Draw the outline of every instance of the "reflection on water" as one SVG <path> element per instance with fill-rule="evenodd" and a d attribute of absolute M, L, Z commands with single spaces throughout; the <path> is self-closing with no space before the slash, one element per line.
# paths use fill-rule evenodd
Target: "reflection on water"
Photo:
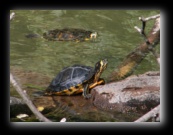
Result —
<path fill-rule="evenodd" d="M 128 53 L 132 51 L 136 46 L 143 42 L 143 39 L 138 32 L 137 33 L 133 26 L 141 26 L 141 22 L 137 19 L 140 15 L 146 17 L 160 13 L 159 11 L 153 10 L 15 10 L 14 12 L 16 13 L 15 18 L 10 23 L 10 65 L 15 66 L 22 67 L 23 69 L 44 74 L 53 78 L 62 68 L 76 64 L 82 64 L 95 67 L 94 66 L 97 61 L 101 59 L 107 58 L 109 62 L 108 67 L 103 73 L 102 77 L 105 78 L 110 74 L 113 69 L 117 67 Z M 88 30 L 96 31 L 98 33 L 98 37 L 97 41 L 93 42 L 92 41 L 86 42 L 74 42 L 48 41 L 42 38 L 35 38 L 29 39 L 24 36 L 30 33 L 34 33 L 42 36 L 43 33 L 49 30 L 54 29 L 61 29 L 64 28 L 80 28 Z M 155 59 L 152 55 L 148 55 L 138 68 L 138 71 L 135 73 L 142 73 L 146 71 L 153 70 L 158 70 L 157 62 L 156 64 Z M 153 21 L 147 23 L 147 31 L 152 27 Z"/>
<path fill-rule="evenodd" d="M 16 15 L 15 19 L 10 23 L 10 65 L 17 65 L 23 67 L 27 70 L 32 70 L 40 72 L 54 76 L 58 71 L 67 66 L 70 66 L 74 64 L 83 64 L 87 65 L 92 66 L 99 60 L 105 58 L 109 59 L 109 65 L 107 71 L 104 72 L 103 76 L 105 76 L 111 72 L 113 68 L 117 66 L 127 54 L 135 48 L 142 40 L 141 36 L 139 35 L 133 27 L 136 25 L 140 27 L 140 21 L 137 20 L 139 16 L 146 16 L 157 14 L 160 12 L 158 11 L 149 11 L 131 10 L 133 11 L 125 10 L 60 10 L 18 10 L 20 11 L 15 11 Z M 79 43 L 73 42 L 60 42 L 48 41 L 41 38 L 33 39 L 27 39 L 24 35 L 31 33 L 35 33 L 41 35 L 48 30 L 54 29 L 69 28 L 79 28 L 96 31 L 98 32 L 98 42 L 83 42 Z M 141 70 L 149 70 L 153 67 L 157 68 L 154 62 L 150 63 L 152 59 L 148 59 L 145 64 L 153 65 Z M 149 23 L 146 25 L 149 27 L 153 25 L 151 20 L 151 24 Z"/>

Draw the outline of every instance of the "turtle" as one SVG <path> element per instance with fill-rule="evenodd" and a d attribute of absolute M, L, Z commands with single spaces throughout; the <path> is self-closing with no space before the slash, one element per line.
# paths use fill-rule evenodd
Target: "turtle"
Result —
<path fill-rule="evenodd" d="M 97 36 L 97 32 L 93 32 L 89 30 L 80 29 L 74 28 L 66 28 L 62 29 L 58 29 L 48 30 L 47 32 L 43 33 L 43 36 L 42 37 L 50 41 L 50 40 L 53 41 L 74 41 L 78 42 L 90 40 L 95 40 Z M 40 36 L 37 34 L 26 34 L 28 35 L 24 35 L 28 38 L 36 38 Z"/>
<path fill-rule="evenodd" d="M 87 99 L 91 97 L 91 94 L 89 94 L 90 90 L 96 86 L 105 84 L 105 80 L 102 78 L 100 78 L 100 77 L 102 73 L 106 68 L 108 63 L 108 60 L 106 59 L 102 59 L 95 64 L 95 67 L 93 67 L 82 65 L 78 65 L 76 64 L 72 66 L 67 67 L 63 69 L 57 75 L 51 82 L 47 88 L 46 89 L 44 95 L 74 95 L 78 94 L 83 93 L 82 95 Z"/>

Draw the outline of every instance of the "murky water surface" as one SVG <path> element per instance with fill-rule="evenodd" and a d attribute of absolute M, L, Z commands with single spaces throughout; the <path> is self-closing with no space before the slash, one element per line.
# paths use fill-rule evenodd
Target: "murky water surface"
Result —
<path fill-rule="evenodd" d="M 141 27 L 141 23 L 138 19 L 139 16 L 143 16 L 146 17 L 158 14 L 161 11 L 153 10 L 13 10 L 16 14 L 15 18 L 10 22 L 10 66 L 17 68 L 21 68 L 26 71 L 36 72 L 37 73 L 46 75 L 48 77 L 53 78 L 62 68 L 76 64 L 81 64 L 90 66 L 94 67 L 95 63 L 101 59 L 107 58 L 109 62 L 106 70 L 102 75 L 103 78 L 107 79 L 111 72 L 121 63 L 125 56 L 138 46 L 143 40 L 142 36 L 134 29 L 134 25 L 135 26 Z M 30 33 L 35 33 L 41 35 L 48 30 L 55 29 L 61 29 L 63 28 L 78 28 L 95 31 L 98 33 L 98 39 L 94 42 L 90 41 L 84 42 L 76 42 L 48 41 L 42 38 L 35 38 L 29 39 L 24 36 Z M 143 61 L 139 66 L 135 72 L 135 74 L 142 73 L 153 70 L 159 70 L 158 66 L 155 59 L 152 54 L 149 54 Z M 154 21 L 147 22 L 146 32 L 148 32 L 153 25 Z M 107 118 L 99 119 L 99 115 L 96 121 L 114 121 Z M 92 113 L 88 121 L 92 121 L 91 119 L 95 117 L 94 113 Z M 87 119 L 83 119 L 85 120 L 80 121 L 87 121 Z M 100 115 L 104 115 L 101 112 Z M 115 119 L 114 115 L 112 118 Z M 125 119 L 123 118 L 117 118 L 120 119 Z M 159 47 L 156 48 L 159 50 Z M 71 121 L 75 121 L 75 119 Z"/>

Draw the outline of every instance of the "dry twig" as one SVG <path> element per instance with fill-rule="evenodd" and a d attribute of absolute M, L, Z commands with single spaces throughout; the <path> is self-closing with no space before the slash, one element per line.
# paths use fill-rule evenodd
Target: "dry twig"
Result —
<path fill-rule="evenodd" d="M 159 113 L 160 111 L 160 105 L 159 105 L 153 109 L 141 117 L 135 121 L 133 122 L 144 122 L 148 120 L 152 117 L 156 117 L 157 114 L 161 114 Z"/>
<path fill-rule="evenodd" d="M 156 58 L 157 61 L 160 66 L 160 55 L 151 47 L 152 45 L 147 38 L 147 37 L 144 31 L 145 29 L 146 23 L 147 21 L 152 19 L 156 19 L 156 25 L 157 23 L 156 27 L 157 26 L 154 30 L 153 33 L 159 31 L 160 31 L 160 14 L 146 18 L 142 17 L 139 17 L 139 20 L 142 21 L 142 26 L 141 30 L 140 28 L 136 26 L 134 27 L 142 36 L 143 34 L 144 40 L 145 40 L 147 45 L 148 45 L 148 49 L 150 49 L 150 50 Z"/>
<path fill-rule="evenodd" d="M 48 122 L 52 122 L 51 121 L 43 116 L 37 109 L 31 101 L 27 94 L 25 94 L 27 93 L 23 91 L 15 80 L 12 74 L 10 72 L 10 81 L 13 86 L 23 99 L 23 100 L 28 106 L 35 115 L 40 121 Z"/>

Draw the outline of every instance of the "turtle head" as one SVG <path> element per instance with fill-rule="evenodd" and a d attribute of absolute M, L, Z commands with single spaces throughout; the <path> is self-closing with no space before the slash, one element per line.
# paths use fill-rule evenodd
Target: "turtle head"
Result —
<path fill-rule="evenodd" d="M 102 72 L 106 69 L 108 62 L 108 60 L 106 59 L 105 59 L 98 61 L 95 65 L 95 79 L 93 80 L 97 81 L 100 77 Z"/>
<path fill-rule="evenodd" d="M 90 39 L 96 39 L 97 37 L 97 32 L 92 32 L 90 35 Z"/>
<path fill-rule="evenodd" d="M 103 59 L 103 60 L 98 61 L 95 66 L 95 68 L 99 70 L 99 72 L 103 72 L 106 68 L 108 63 L 108 60 L 107 59 Z"/>

